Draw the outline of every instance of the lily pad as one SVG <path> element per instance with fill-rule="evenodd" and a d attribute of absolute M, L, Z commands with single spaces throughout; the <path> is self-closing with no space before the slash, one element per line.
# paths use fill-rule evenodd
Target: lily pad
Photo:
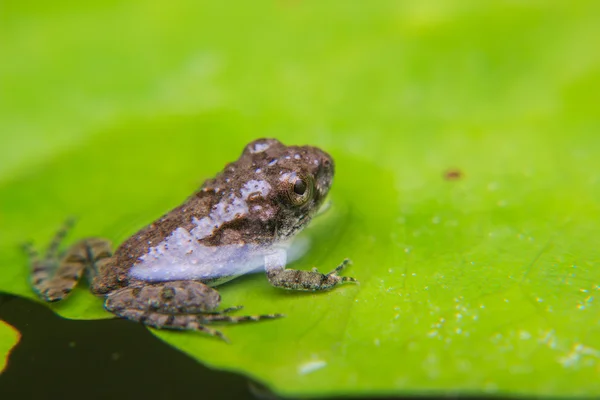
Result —
<path fill-rule="evenodd" d="M 245 143 L 258 137 L 273 136 L 289 144 L 316 144 L 331 153 L 337 163 L 331 210 L 312 224 L 310 252 L 295 267 L 327 271 L 349 256 L 355 263 L 346 273 L 361 281 L 326 293 L 301 294 L 278 291 L 260 274 L 244 277 L 222 286 L 223 306 L 245 305 L 244 313 L 286 313 L 286 319 L 223 328 L 232 345 L 194 333 L 154 331 L 160 338 L 212 367 L 241 372 L 262 381 L 278 393 L 297 396 L 451 393 L 599 396 L 600 355 L 600 276 L 597 240 L 600 191 L 598 131 L 600 127 L 600 54 L 593 39 L 600 34 L 598 2 L 559 3 L 481 2 L 354 2 L 241 2 L 234 8 L 220 2 L 175 1 L 159 7 L 152 1 L 52 3 L 34 1 L 5 3 L 0 26 L 4 62 L 0 64 L 0 81 L 7 96 L 0 97 L 0 291 L 34 297 L 28 286 L 26 260 L 17 243 L 30 238 L 42 245 L 69 215 L 80 217 L 71 238 L 101 235 L 118 242 L 180 202 L 226 163 L 237 158 Z M 63 317 L 88 319 L 111 317 L 83 285 L 67 301 L 50 306 Z"/>
<path fill-rule="evenodd" d="M 16 346 L 20 339 L 20 333 L 13 327 L 4 321 L 0 320 L 0 373 L 3 371 L 7 364 L 7 359 L 10 352 L 14 346 Z"/>

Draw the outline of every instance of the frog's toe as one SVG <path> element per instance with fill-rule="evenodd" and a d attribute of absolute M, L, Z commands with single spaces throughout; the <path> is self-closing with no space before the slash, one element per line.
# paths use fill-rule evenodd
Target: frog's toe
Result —
<path fill-rule="evenodd" d="M 361 283 L 356 279 L 352 277 L 347 277 L 343 276 L 345 277 L 338 277 L 342 280 L 339 282 L 344 283 L 348 282 L 352 283 L 359 284 Z"/>
<path fill-rule="evenodd" d="M 226 314 L 228 313 L 237 311 L 243 308 L 242 304 L 237 306 L 235 306 L 224 309 L 220 311 L 217 312 L 220 314 Z"/>
<path fill-rule="evenodd" d="M 198 316 L 198 321 L 200 324 L 227 323 L 232 323 L 232 324 L 244 322 L 257 321 L 275 319 L 281 318 L 285 316 L 284 314 L 271 314 L 255 315 L 239 316 L 235 316 L 220 314 L 206 314 Z"/>
<path fill-rule="evenodd" d="M 221 332 L 217 330 L 213 330 L 214 333 L 210 333 L 211 335 L 216 337 L 220 339 L 226 343 L 229 344 L 231 343 L 227 336 L 226 336 Z"/>
<path fill-rule="evenodd" d="M 352 261 L 350 259 L 346 258 L 336 267 L 336 268 L 327 274 L 328 276 L 335 275 L 336 275 L 348 266 L 351 265 L 352 265 Z"/>

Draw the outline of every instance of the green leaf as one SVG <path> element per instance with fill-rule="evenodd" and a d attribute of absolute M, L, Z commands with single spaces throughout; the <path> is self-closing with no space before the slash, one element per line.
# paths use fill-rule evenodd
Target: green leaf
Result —
<path fill-rule="evenodd" d="M 239 2 L 236 7 L 218 2 L 175 1 L 166 5 L 142 0 L 131 2 L 44 3 L 35 0 L 5 4 L 0 27 L 4 62 L 0 64 L 0 81 L 6 96 L 0 97 L 0 290 L 34 298 L 27 281 L 26 261 L 17 244 L 30 238 L 43 245 L 70 214 L 81 217 L 71 238 L 100 234 L 118 242 L 184 200 L 204 180 L 238 157 L 244 144 L 257 137 L 274 136 L 289 144 L 314 144 L 330 152 L 336 161 L 336 180 L 332 191 L 333 209 L 313 224 L 311 251 L 295 267 L 330 270 L 347 256 L 355 263 L 346 273 L 359 279 L 360 285 L 346 285 L 327 293 L 297 294 L 274 290 L 261 274 L 243 277 L 222 287 L 223 306 L 245 305 L 244 314 L 285 312 L 287 319 L 224 327 L 230 345 L 194 333 L 154 332 L 164 340 L 212 367 L 238 371 L 260 380 L 281 394 L 300 396 L 429 393 L 436 392 L 598 396 L 600 359 L 599 252 L 597 244 L 600 189 L 598 131 L 600 127 L 600 53 L 593 38 L 600 36 L 599 2 L 579 1 L 576 7 L 560 2 L 369 2 Z M 50 307 L 67 318 L 107 318 L 100 301 L 80 287 L 69 300 Z"/>
<path fill-rule="evenodd" d="M 10 352 L 15 345 L 19 342 L 20 338 L 20 333 L 13 327 L 4 321 L 0 320 L 0 372 L 1 374 L 7 364 L 7 359 Z"/>

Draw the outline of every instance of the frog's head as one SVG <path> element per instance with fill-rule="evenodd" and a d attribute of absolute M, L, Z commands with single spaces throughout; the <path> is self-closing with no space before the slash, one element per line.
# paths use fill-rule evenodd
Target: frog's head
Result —
<path fill-rule="evenodd" d="M 252 167 L 257 174 L 268 182 L 270 189 L 269 194 L 262 199 L 271 204 L 270 209 L 275 212 L 276 232 L 278 239 L 285 240 L 304 228 L 322 205 L 328 193 L 332 183 L 334 172 L 334 162 L 330 155 L 316 147 L 308 146 L 286 146 L 275 139 L 259 139 L 247 145 L 242 156 L 251 162 Z"/>

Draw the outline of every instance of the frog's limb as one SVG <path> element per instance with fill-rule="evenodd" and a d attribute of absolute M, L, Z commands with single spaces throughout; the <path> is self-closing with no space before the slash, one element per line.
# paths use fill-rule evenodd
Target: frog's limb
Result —
<path fill-rule="evenodd" d="M 58 231 L 48 248 L 47 252 L 43 258 L 37 253 L 31 244 L 23 245 L 30 259 L 32 272 L 31 277 L 31 285 L 40 298 L 48 302 L 53 302 L 61 300 L 67 296 L 77 284 L 86 269 L 93 271 L 99 261 L 112 255 L 110 242 L 104 239 L 92 238 L 83 240 L 70 247 L 60 258 L 57 253 L 60 244 L 72 222 L 70 220 L 62 229 Z"/>
<path fill-rule="evenodd" d="M 133 309 L 124 309 L 114 313 L 119 317 L 142 323 L 148 326 L 160 329 L 185 330 L 193 330 L 205 333 L 211 336 L 217 337 L 226 342 L 229 342 L 226 336 L 221 332 L 215 329 L 202 325 L 195 320 L 196 315 L 172 315 Z"/>
<path fill-rule="evenodd" d="M 287 269 L 285 268 L 286 262 L 286 251 L 282 249 L 278 251 L 265 256 L 265 266 L 267 277 L 273 286 L 285 289 L 307 291 L 314 291 L 327 290 L 345 282 L 357 282 L 356 279 L 349 277 L 343 277 L 336 275 L 350 263 L 350 259 L 346 259 L 337 267 L 332 271 L 326 274 L 322 274 L 315 268 L 310 271 Z"/>
<path fill-rule="evenodd" d="M 223 322 L 228 323 L 234 323 L 279 318 L 282 314 L 277 314 L 246 316 L 233 316 L 224 314 L 240 309 L 241 306 L 233 307 L 220 311 L 216 310 L 220 302 L 220 295 L 216 290 L 198 281 L 169 281 L 171 282 L 150 283 L 137 286 L 130 286 L 113 292 L 107 295 L 105 306 L 107 310 L 121 317 L 137 321 L 149 326 L 165 329 L 180 330 L 192 330 L 201 331 L 220 338 L 226 340 L 221 332 L 203 326 L 206 324 Z"/>
<path fill-rule="evenodd" d="M 75 223 L 75 220 L 72 218 L 70 218 L 65 221 L 63 225 L 56 233 L 49 245 L 45 257 L 46 260 L 50 260 L 57 259 L 58 250 L 62 242 Z"/>
<path fill-rule="evenodd" d="M 278 314 L 247 316 L 231 316 L 220 314 L 170 314 L 132 309 L 124 309 L 112 311 L 119 317 L 143 323 L 145 325 L 159 329 L 178 330 L 190 330 L 202 332 L 219 338 L 227 342 L 230 342 L 223 333 L 215 329 L 206 326 L 207 324 L 218 323 L 236 323 L 250 321 L 257 321 L 267 319 L 273 319 L 283 317 L 283 315 Z"/>
<path fill-rule="evenodd" d="M 167 281 L 169 282 L 147 283 L 128 286 L 110 293 L 106 296 L 105 306 L 108 311 L 115 312 L 125 309 L 132 309 L 155 312 L 163 314 L 196 314 L 215 311 L 221 300 L 219 293 L 214 289 L 198 281 Z"/>

